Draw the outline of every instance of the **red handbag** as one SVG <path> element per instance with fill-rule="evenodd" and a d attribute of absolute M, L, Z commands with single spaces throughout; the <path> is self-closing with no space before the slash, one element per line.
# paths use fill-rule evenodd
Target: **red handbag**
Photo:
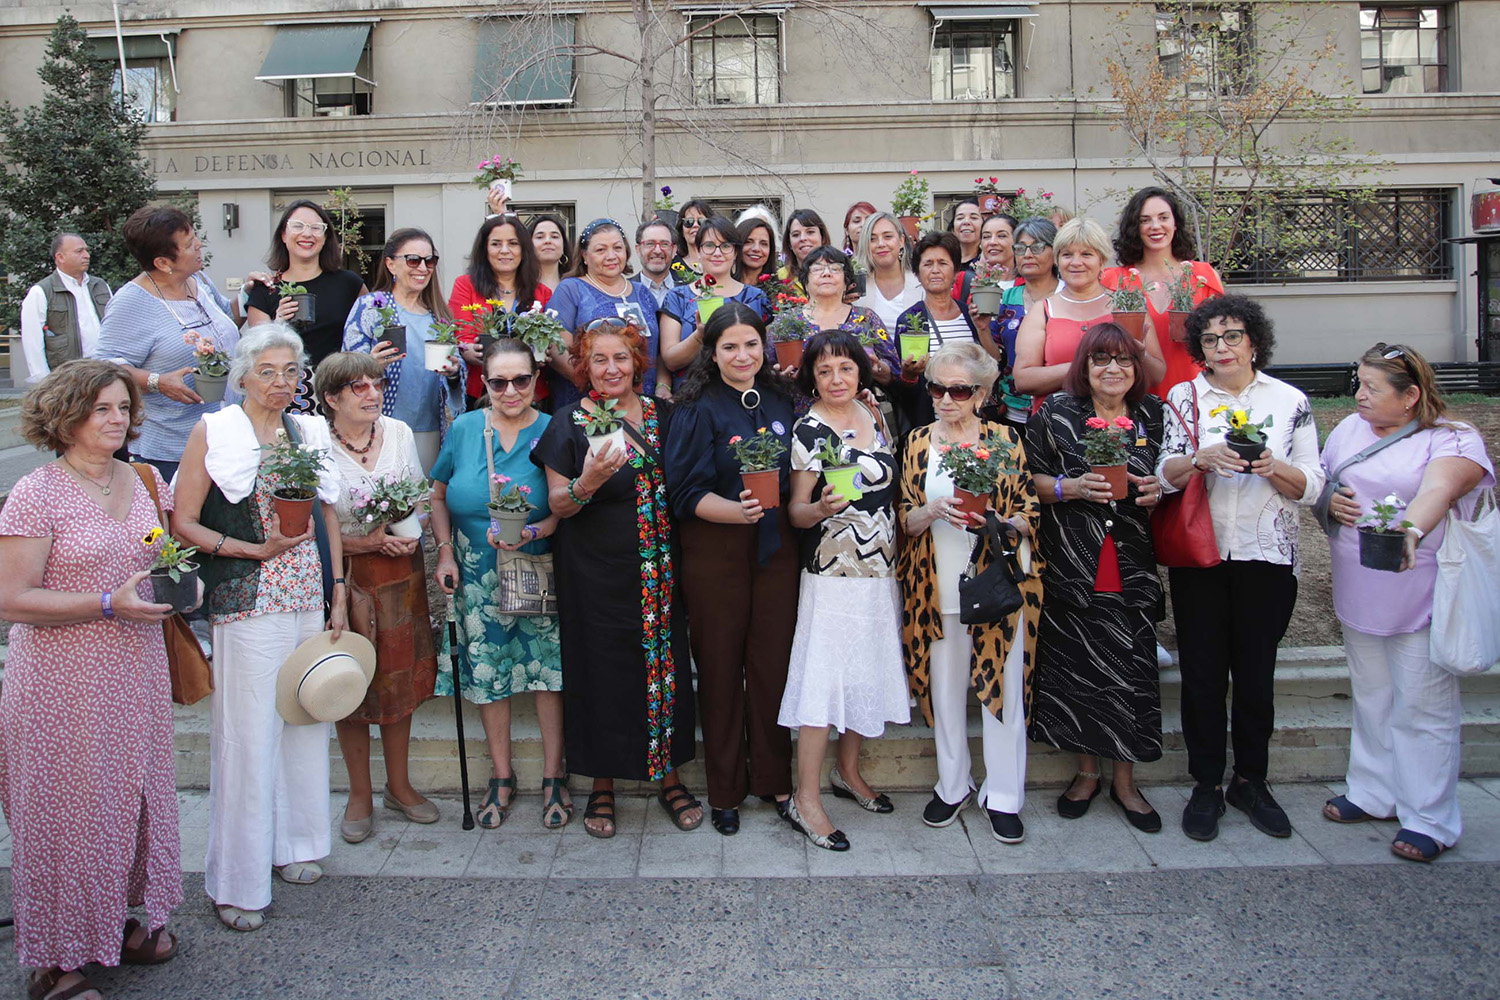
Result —
<path fill-rule="evenodd" d="M 1222 560 L 1218 549 L 1204 476 L 1193 474 L 1182 491 L 1163 497 L 1151 514 L 1151 526 L 1156 562 L 1171 568 L 1208 568 L 1218 565 Z M 1194 384 L 1192 407 L 1194 418 L 1191 427 L 1175 406 L 1167 401 L 1167 406 L 1191 434 L 1194 450 L 1198 447 L 1198 408 L 1196 388 Z"/>

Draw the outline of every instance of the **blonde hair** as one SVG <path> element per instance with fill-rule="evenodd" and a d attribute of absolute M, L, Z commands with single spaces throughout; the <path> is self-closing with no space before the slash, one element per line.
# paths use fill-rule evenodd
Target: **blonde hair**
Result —
<path fill-rule="evenodd" d="M 1069 220 L 1059 227 L 1053 245 L 1054 255 L 1060 255 L 1067 247 L 1084 246 L 1095 250 L 1106 263 L 1113 259 L 1113 248 L 1109 235 L 1100 224 L 1086 217 L 1080 217 Z"/>

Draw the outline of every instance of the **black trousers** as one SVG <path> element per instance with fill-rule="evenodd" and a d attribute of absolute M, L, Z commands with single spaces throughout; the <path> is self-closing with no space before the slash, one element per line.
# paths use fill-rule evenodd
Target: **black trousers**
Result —
<path fill-rule="evenodd" d="M 1296 599 L 1297 583 L 1291 567 L 1257 560 L 1228 560 L 1208 569 L 1169 569 L 1169 577 L 1178 639 L 1182 678 L 1181 716 L 1191 775 L 1200 783 L 1221 785 L 1226 768 L 1226 731 L 1232 732 L 1235 773 L 1243 778 L 1265 780 L 1268 767 L 1268 743 L 1274 728 L 1274 673 L 1278 643 L 1286 631 Z M 1233 682 L 1232 712 L 1225 713 L 1231 678 Z"/>

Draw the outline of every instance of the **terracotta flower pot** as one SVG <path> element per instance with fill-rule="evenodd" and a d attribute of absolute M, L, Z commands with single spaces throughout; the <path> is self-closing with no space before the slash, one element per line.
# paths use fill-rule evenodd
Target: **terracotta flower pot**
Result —
<path fill-rule="evenodd" d="M 1112 312 L 1112 321 L 1126 331 L 1132 338 L 1144 342 L 1144 327 L 1147 316 L 1145 312 Z"/>
<path fill-rule="evenodd" d="M 999 195 L 994 193 L 986 193 L 978 196 L 981 212 L 986 215 L 992 215 L 1001 211 L 1001 199 Z"/>
<path fill-rule="evenodd" d="M 179 579 L 174 581 L 165 569 L 153 571 L 149 577 L 152 587 L 154 603 L 171 604 L 173 612 L 181 614 L 197 605 L 198 568 L 196 564 L 184 564 L 179 571 Z"/>
<path fill-rule="evenodd" d="M 767 470 L 741 471 L 743 487 L 751 492 L 753 499 L 757 500 L 763 509 L 770 510 L 778 507 L 780 503 L 780 469 L 768 469 Z"/>
<path fill-rule="evenodd" d="M 1361 565 L 1374 570 L 1396 572 L 1400 570 L 1405 543 L 1405 531 L 1385 531 L 1362 528 L 1359 531 L 1359 557 Z"/>
<path fill-rule="evenodd" d="M 282 535 L 293 537 L 301 535 L 308 530 L 308 525 L 315 497 L 302 498 L 285 496 L 278 492 L 273 495 L 273 506 L 279 518 Z"/>
<path fill-rule="evenodd" d="M 898 218 L 908 237 L 913 240 L 919 239 L 920 234 L 920 217 L 913 215 L 903 215 Z"/>
<path fill-rule="evenodd" d="M 193 377 L 195 390 L 205 403 L 216 403 L 223 401 L 227 384 L 227 375 L 215 375 L 199 373 L 194 373 Z"/>
<path fill-rule="evenodd" d="M 988 495 L 975 494 L 961 488 L 955 487 L 954 496 L 958 502 L 956 505 L 959 510 L 968 513 L 983 515 L 988 508 L 989 500 Z"/>
<path fill-rule="evenodd" d="M 1122 501 L 1127 497 L 1129 483 L 1126 464 L 1106 466 L 1091 466 L 1091 472 L 1103 476 L 1109 484 L 1113 500 Z"/>
<path fill-rule="evenodd" d="M 804 350 L 804 341 L 781 341 L 773 344 L 777 365 L 784 368 L 800 365 Z"/>
<path fill-rule="evenodd" d="M 1186 320 L 1189 312 L 1174 310 L 1168 313 L 1168 336 L 1171 341 L 1181 344 L 1186 343 L 1187 335 Z"/>

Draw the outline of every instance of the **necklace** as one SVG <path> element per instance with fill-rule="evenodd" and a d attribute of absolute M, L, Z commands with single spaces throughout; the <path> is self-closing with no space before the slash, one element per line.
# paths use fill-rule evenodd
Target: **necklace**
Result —
<path fill-rule="evenodd" d="M 111 460 L 109 475 L 103 484 L 84 473 L 72 464 L 65 456 L 62 461 L 78 476 L 99 490 L 103 496 L 109 496 L 117 463 Z"/>
<path fill-rule="evenodd" d="M 748 411 L 752 411 L 758 408 L 761 403 L 761 395 L 756 388 L 752 387 L 751 388 L 741 391 L 740 396 L 741 406 Z"/>
<path fill-rule="evenodd" d="M 160 299 L 164 301 L 169 301 L 166 295 L 155 281 L 148 271 L 145 275 Z M 186 293 L 182 299 L 174 300 L 170 301 L 188 301 L 188 297 Z"/>
<path fill-rule="evenodd" d="M 376 434 L 378 422 L 371 425 L 369 439 L 363 447 L 357 447 L 341 435 L 336 426 L 330 424 L 334 436 L 345 449 L 352 454 L 358 456 L 361 464 L 368 464 L 369 460 L 366 456 L 372 448 Z"/>
<path fill-rule="evenodd" d="M 630 281 L 621 279 L 625 287 L 623 291 L 617 292 L 613 292 L 604 287 L 603 284 L 590 274 L 584 274 L 584 279 L 603 293 L 610 296 L 619 298 L 623 300 L 627 298 L 630 292 Z"/>
<path fill-rule="evenodd" d="M 1065 301 L 1076 304 L 1086 304 L 1097 300 L 1110 294 L 1107 289 L 1091 297 L 1083 299 L 1076 299 L 1070 296 L 1063 290 L 1059 290 L 1055 293 Z"/>

